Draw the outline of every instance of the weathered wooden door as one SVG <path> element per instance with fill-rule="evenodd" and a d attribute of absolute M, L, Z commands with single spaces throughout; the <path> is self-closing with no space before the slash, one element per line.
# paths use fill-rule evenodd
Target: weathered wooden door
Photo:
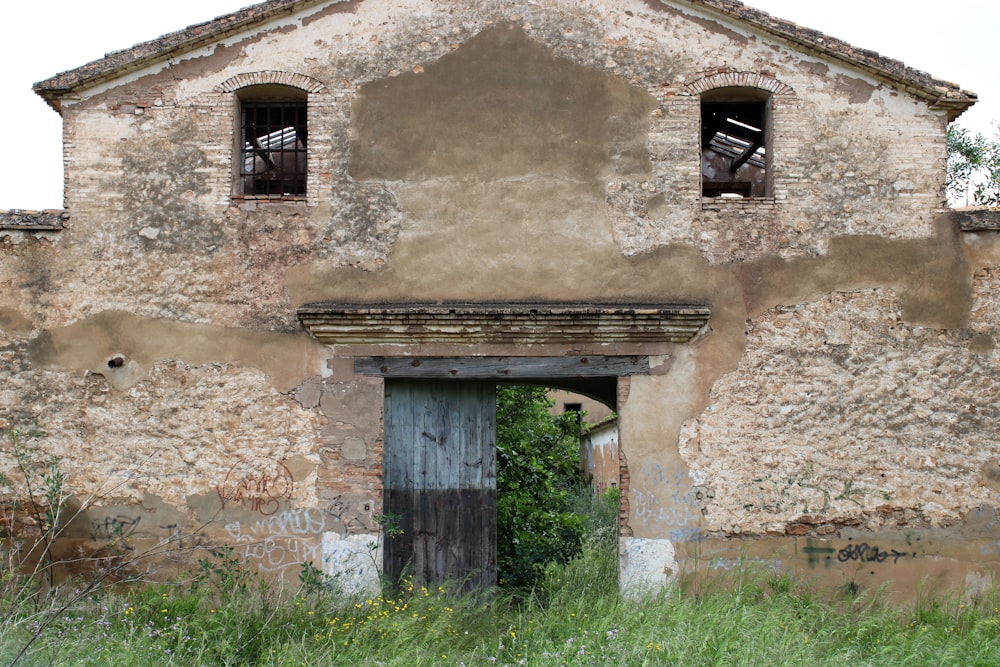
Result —
<path fill-rule="evenodd" d="M 435 583 L 450 579 L 462 579 L 470 590 L 496 585 L 496 472 L 495 433 L 496 403 L 495 384 L 488 382 L 405 380 L 385 380 L 385 422 L 384 493 L 385 513 L 401 533 L 386 538 L 383 563 L 390 582 L 409 572 L 419 584 Z"/>

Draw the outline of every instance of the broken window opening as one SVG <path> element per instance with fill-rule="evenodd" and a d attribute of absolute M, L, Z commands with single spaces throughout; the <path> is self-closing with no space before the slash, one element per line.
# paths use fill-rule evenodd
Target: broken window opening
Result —
<path fill-rule="evenodd" d="M 302 99 L 258 100 L 255 93 L 252 99 L 241 99 L 239 158 L 239 194 L 250 196 L 302 196 L 306 195 L 307 169 L 307 106 L 304 94 L 296 90 Z"/>
<path fill-rule="evenodd" d="M 770 193 L 768 138 L 768 100 L 765 92 L 752 89 L 723 88 L 707 92 L 702 98 L 701 109 L 702 196 L 712 198 L 744 198 L 767 197 Z"/>

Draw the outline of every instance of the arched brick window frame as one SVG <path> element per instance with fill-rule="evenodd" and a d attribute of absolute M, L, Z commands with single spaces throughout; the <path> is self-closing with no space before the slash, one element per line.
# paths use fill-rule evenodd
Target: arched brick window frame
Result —
<path fill-rule="evenodd" d="M 327 93 L 328 89 L 324 83 L 314 78 L 297 73 L 282 71 L 267 70 L 247 73 L 242 73 L 232 77 L 221 83 L 216 88 L 221 92 L 233 93 L 243 88 L 264 85 L 278 85 L 287 86 L 299 89 L 308 94 Z"/>
<path fill-rule="evenodd" d="M 235 197 L 297 199 L 306 197 L 309 178 L 308 157 L 309 96 L 327 93 L 327 86 L 320 81 L 299 73 L 280 71 L 260 71 L 239 74 L 217 85 L 218 92 L 233 94 L 237 105 L 233 162 L 233 192 Z"/>
<path fill-rule="evenodd" d="M 734 71 L 720 71 L 700 78 L 685 86 L 685 93 L 701 98 L 701 105 L 702 197 L 723 198 L 731 197 L 756 199 L 773 197 L 774 175 L 772 167 L 773 147 L 773 110 L 775 100 L 795 95 L 792 87 L 770 76 L 756 72 Z"/>
<path fill-rule="evenodd" d="M 685 85 L 685 91 L 692 95 L 700 95 L 704 92 L 720 88 L 756 88 L 774 95 L 794 95 L 792 87 L 774 78 L 761 73 L 740 71 L 724 71 L 705 76 Z"/>

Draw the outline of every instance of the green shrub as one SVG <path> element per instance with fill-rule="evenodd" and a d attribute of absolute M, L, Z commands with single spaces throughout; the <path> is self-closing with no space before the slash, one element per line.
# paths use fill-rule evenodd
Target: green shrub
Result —
<path fill-rule="evenodd" d="M 565 563 L 578 553 L 585 528 L 585 518 L 573 512 L 573 496 L 587 486 L 579 465 L 579 443 L 580 429 L 576 413 L 550 414 L 551 403 L 542 387 L 504 386 L 497 389 L 498 574 L 501 586 L 528 589 L 537 582 L 549 563 Z"/>

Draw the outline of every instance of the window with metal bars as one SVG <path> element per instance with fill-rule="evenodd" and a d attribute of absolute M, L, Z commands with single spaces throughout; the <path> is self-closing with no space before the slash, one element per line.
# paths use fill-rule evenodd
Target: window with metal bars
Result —
<path fill-rule="evenodd" d="M 748 92 L 742 89 L 721 89 L 704 96 L 701 104 L 702 191 L 703 197 L 764 197 L 769 195 L 767 129 L 767 99 L 745 99 L 760 94 L 756 91 Z"/>
<path fill-rule="evenodd" d="M 305 100 L 287 101 L 244 101 L 241 105 L 241 135 L 240 188 L 241 194 L 263 196 L 269 195 L 290 196 L 302 196 L 306 195 L 307 169 L 307 106 Z"/>

